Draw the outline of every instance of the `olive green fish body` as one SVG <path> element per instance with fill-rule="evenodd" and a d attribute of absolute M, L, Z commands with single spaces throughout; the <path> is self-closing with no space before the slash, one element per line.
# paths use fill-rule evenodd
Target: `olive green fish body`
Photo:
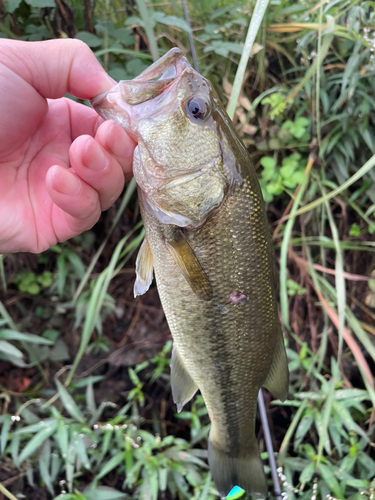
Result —
<path fill-rule="evenodd" d="M 271 354 L 282 337 L 275 304 L 275 287 L 267 225 L 257 182 L 248 178 L 239 184 L 212 218 L 199 229 L 185 232 L 186 238 L 207 275 L 214 294 L 210 301 L 204 301 L 193 293 L 165 246 L 166 228 L 143 210 L 142 214 L 154 261 L 155 274 L 160 297 L 177 350 L 187 370 L 200 390 L 206 404 L 212 424 L 210 445 L 231 457 L 251 457 L 257 450 L 254 432 L 258 390 L 264 384 L 272 362 Z M 251 491 L 264 491 L 262 471 L 258 467 L 257 484 L 252 480 Z M 241 292 L 244 296 L 240 302 L 232 302 L 230 297 L 233 292 Z M 232 487 L 239 481 L 234 478 Z M 220 473 L 215 481 L 220 481 Z"/>
<path fill-rule="evenodd" d="M 205 401 L 212 424 L 209 440 L 209 462 L 214 481 L 221 495 L 226 495 L 235 484 L 255 495 L 265 495 L 266 483 L 255 437 L 255 421 L 258 391 L 263 385 L 280 398 L 286 398 L 288 382 L 287 362 L 277 311 L 273 252 L 263 200 L 252 162 L 210 84 L 192 69 L 178 51 L 173 50 L 139 77 L 143 82 L 139 89 L 134 83 L 118 88 L 107 98 L 102 96 L 93 105 L 103 117 L 114 117 L 139 140 L 134 159 L 134 172 L 137 182 L 146 236 L 137 260 L 135 294 L 144 293 L 150 285 L 154 270 L 160 297 L 174 341 L 171 365 L 172 394 L 179 411 L 199 388 Z M 144 82 L 159 73 L 163 74 L 156 83 L 152 80 L 149 88 Z"/>

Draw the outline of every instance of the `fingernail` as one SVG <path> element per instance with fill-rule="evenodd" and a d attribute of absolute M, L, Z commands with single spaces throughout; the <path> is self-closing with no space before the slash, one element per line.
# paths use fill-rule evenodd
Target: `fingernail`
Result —
<path fill-rule="evenodd" d="M 108 161 L 106 156 L 101 147 L 96 143 L 94 139 L 89 139 L 83 156 L 83 163 L 89 168 L 94 171 L 103 171 L 107 167 Z"/>
<path fill-rule="evenodd" d="M 61 167 L 57 171 L 53 172 L 52 181 L 52 186 L 54 190 L 60 193 L 71 196 L 77 195 L 81 188 L 81 183 L 80 179 L 73 174 L 68 170 Z"/>
<path fill-rule="evenodd" d="M 134 148 L 134 144 L 132 140 L 128 135 L 121 127 L 120 125 L 115 122 L 113 122 L 109 132 L 108 140 L 110 149 L 114 155 L 120 158 L 125 158 L 132 155 Z"/>

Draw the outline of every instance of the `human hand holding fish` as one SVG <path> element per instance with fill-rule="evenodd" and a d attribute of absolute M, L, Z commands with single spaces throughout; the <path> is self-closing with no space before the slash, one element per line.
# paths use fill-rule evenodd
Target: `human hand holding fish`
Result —
<path fill-rule="evenodd" d="M 174 341 L 171 363 L 171 382 L 173 398 L 179 411 L 200 389 L 212 423 L 208 449 L 212 477 L 221 496 L 227 495 L 234 486 L 239 486 L 258 498 L 265 496 L 267 487 L 255 434 L 255 422 L 258 390 L 264 386 L 280 399 L 285 399 L 288 391 L 288 375 L 287 360 L 277 310 L 274 256 L 264 203 L 252 161 L 210 83 L 192 68 L 179 49 L 173 49 L 132 81 L 124 81 L 90 101 L 102 118 L 115 120 L 139 143 L 134 152 L 133 172 L 137 183 L 142 216 L 146 232 L 136 263 L 135 296 L 145 293 L 151 284 L 154 271 L 160 297 Z"/>
<path fill-rule="evenodd" d="M 114 82 L 105 72 L 87 45 L 78 40 L 54 40 L 42 42 L 28 42 L 0 39 L 0 253 L 26 251 L 40 253 L 56 243 L 72 237 L 92 227 L 99 218 L 102 211 L 110 207 L 122 191 L 125 180 L 130 178 L 134 144 L 122 127 L 112 121 L 105 122 L 91 108 L 62 97 L 68 92 L 81 99 L 89 99 L 111 88 Z"/>

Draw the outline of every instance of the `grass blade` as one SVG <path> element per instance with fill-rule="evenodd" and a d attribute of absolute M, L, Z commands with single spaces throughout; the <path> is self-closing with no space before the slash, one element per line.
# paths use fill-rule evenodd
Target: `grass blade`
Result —
<path fill-rule="evenodd" d="M 65 384 L 67 386 L 71 383 L 76 369 L 86 349 L 98 320 L 99 314 L 105 298 L 109 284 L 113 276 L 114 270 L 125 244 L 133 232 L 138 229 L 139 224 L 123 238 L 118 243 L 107 268 L 102 272 L 97 280 L 87 308 L 86 316 L 82 334 L 81 343 L 71 369 L 67 377 Z"/>
<path fill-rule="evenodd" d="M 113 231 L 121 217 L 131 198 L 136 188 L 136 183 L 133 177 L 128 184 L 122 199 L 121 204 L 118 210 L 110 228 L 106 236 L 91 261 L 74 295 L 73 299 L 73 303 L 75 304 L 83 290 L 93 270 L 111 235 Z"/>
<path fill-rule="evenodd" d="M 2 483 L 0 483 L 0 493 L 10 500 L 18 500 L 15 496 L 6 489 L 5 486 L 2 485 Z"/>
<path fill-rule="evenodd" d="M 60 381 L 56 379 L 56 384 L 62 402 L 65 408 L 69 414 L 79 422 L 84 422 L 84 417 L 76 404 L 74 400 Z"/>
<path fill-rule="evenodd" d="M 5 294 L 7 291 L 7 285 L 5 276 L 4 261 L 5 255 L 1 254 L 0 255 L 0 280 L 3 291 Z"/>
<path fill-rule="evenodd" d="M 5 450 L 9 435 L 9 431 L 12 423 L 11 418 L 9 415 L 5 415 L 5 421 L 3 421 L 2 426 L 0 437 L 0 451 L 1 455 L 3 455 Z"/>
<path fill-rule="evenodd" d="M 242 86 L 243 80 L 253 44 L 264 16 L 269 0 L 257 0 L 251 20 L 239 64 L 233 85 L 233 89 L 228 103 L 227 112 L 230 118 L 233 119 L 236 107 Z"/>
<path fill-rule="evenodd" d="M 31 439 L 22 451 L 19 457 L 19 463 L 21 463 L 38 449 L 56 430 L 58 425 L 57 421 L 55 423 L 40 431 Z"/>
<path fill-rule="evenodd" d="M 340 194 L 370 171 L 375 165 L 375 153 L 361 168 L 346 181 L 340 186 L 328 193 L 314 201 L 306 205 L 295 212 L 294 216 L 300 215 L 316 208 L 330 199 Z M 285 217 L 284 220 L 291 217 L 291 213 L 290 215 Z"/>
<path fill-rule="evenodd" d="M 342 251 L 340 245 L 339 236 L 337 228 L 334 221 L 329 203 L 326 201 L 327 214 L 336 250 L 335 269 L 336 270 L 335 277 L 335 284 L 337 296 L 337 300 L 339 324 L 338 330 L 339 336 L 338 356 L 337 357 L 338 364 L 340 365 L 343 345 L 343 333 L 345 322 L 346 289 L 345 287 L 344 268 Z"/>
<path fill-rule="evenodd" d="M 287 223 L 285 228 L 280 255 L 280 295 L 281 311 L 284 324 L 289 330 L 289 309 L 288 304 L 287 281 L 287 267 L 288 249 L 296 214 L 307 184 L 309 173 L 314 162 L 313 158 L 310 157 L 304 173 L 305 182 L 297 188 L 295 197 Z"/>

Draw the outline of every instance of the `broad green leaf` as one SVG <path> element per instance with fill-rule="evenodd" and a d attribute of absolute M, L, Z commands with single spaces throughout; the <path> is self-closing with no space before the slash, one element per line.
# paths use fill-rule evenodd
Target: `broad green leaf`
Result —
<path fill-rule="evenodd" d="M 163 24 L 167 25 L 181 29 L 186 32 L 190 33 L 191 31 L 189 26 L 184 19 L 179 18 L 175 16 L 170 15 L 162 18 L 159 22 Z"/>
<path fill-rule="evenodd" d="M 5 0 L 5 11 L 9 13 L 13 13 L 19 6 L 21 4 L 21 0 Z"/>
<path fill-rule="evenodd" d="M 51 7 L 55 7 L 56 5 L 54 0 L 25 0 L 26 3 L 32 7 L 40 9 L 42 8 Z"/>
<path fill-rule="evenodd" d="M 91 48 L 96 48 L 101 47 L 103 43 L 103 39 L 101 39 L 95 35 L 91 33 L 85 31 L 81 31 L 77 33 L 76 38 L 84 42 Z"/>

